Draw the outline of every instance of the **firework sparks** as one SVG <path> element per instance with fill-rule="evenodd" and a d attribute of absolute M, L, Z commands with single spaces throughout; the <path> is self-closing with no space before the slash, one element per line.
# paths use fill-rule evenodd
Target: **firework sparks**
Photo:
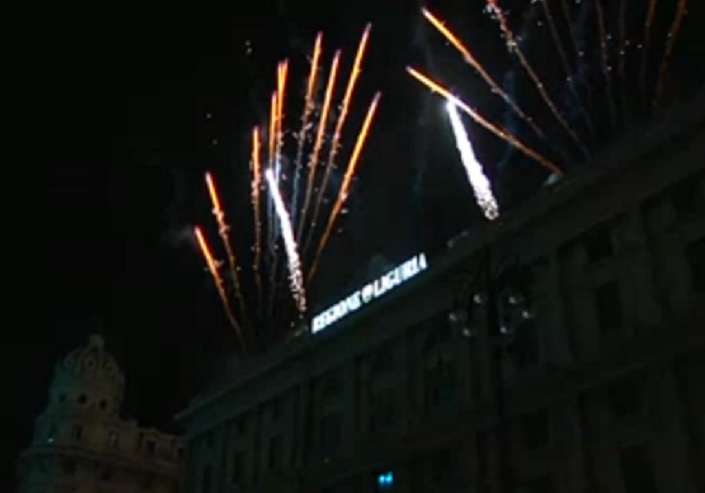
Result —
<path fill-rule="evenodd" d="M 582 151 L 584 155 L 588 156 L 588 151 L 582 143 L 575 132 L 570 127 L 553 102 L 540 78 L 526 58 L 508 24 L 505 16 L 498 4 L 498 0 L 486 0 L 489 7 L 496 17 L 499 26 L 504 36 L 508 50 L 516 55 L 520 63 L 532 80 L 542 99 L 556 119 Z"/>
<path fill-rule="evenodd" d="M 288 70 L 288 61 L 286 59 L 278 65 L 277 88 L 277 93 L 276 128 L 276 138 L 275 163 L 281 163 L 281 155 L 284 137 L 283 132 L 284 110 L 283 111 L 285 98 Z M 279 179 L 279 173 L 277 173 L 277 179 Z"/>
<path fill-rule="evenodd" d="M 530 126 L 536 135 L 545 140 L 545 135 L 536 125 L 505 91 L 501 88 L 472 54 L 468 48 L 462 43 L 456 35 L 435 16 L 428 10 L 424 8 L 422 12 L 424 16 L 460 53 L 468 64 L 473 67 L 483 79 L 491 88 L 494 93 L 498 94 L 513 111 L 525 122 Z"/>
<path fill-rule="evenodd" d="M 552 12 L 549 4 L 549 0 L 541 0 L 544 14 L 547 20 L 553 41 L 559 55 L 565 74 L 567 83 L 578 109 L 587 125 L 590 135 L 594 135 L 594 130 L 592 121 L 586 110 L 584 105 L 575 85 L 575 81 L 571 75 L 571 71 L 566 52 L 560 38 Z"/>
<path fill-rule="evenodd" d="M 618 67 L 620 82 L 621 99 L 622 103 L 623 115 L 627 112 L 626 73 L 626 53 L 628 44 L 626 32 L 626 18 L 628 7 L 628 0 L 621 0 L 619 8 L 619 53 L 618 51 L 619 58 Z"/>
<path fill-rule="evenodd" d="M 323 144 L 323 140 L 331 102 L 337 76 L 341 51 L 337 50 L 334 56 L 325 92 L 323 105 L 318 126 L 316 139 L 309 163 L 308 179 L 303 206 L 301 212 L 297 238 L 300 239 L 305 221 L 307 210 L 309 206 L 314 186 L 315 173 L 321 148 Z"/>
<path fill-rule="evenodd" d="M 229 322 L 235 331 L 243 349 L 245 352 L 245 344 L 241 329 L 235 317 L 228 301 L 223 281 L 218 271 L 218 266 L 205 239 L 199 227 L 195 227 L 194 232 L 201 251 L 214 282 Z"/>
<path fill-rule="evenodd" d="M 235 296 L 238 301 L 242 316 L 247 319 L 245 303 L 240 284 L 238 272 L 237 258 L 229 236 L 230 229 L 225 220 L 225 215 L 223 211 L 214 181 L 210 173 L 206 173 L 205 178 L 209 194 L 213 208 L 212 212 L 219 226 L 219 234 L 222 240 L 228 259 L 229 271 L 233 286 Z"/>
<path fill-rule="evenodd" d="M 679 33 L 683 20 L 687 12 L 687 0 L 679 0 L 678 3 L 675 17 L 670 29 L 667 37 L 666 46 L 660 67 L 653 104 L 656 107 L 659 103 L 662 95 L 663 87 L 666 76 L 668 66 L 678 33 Z"/>
<path fill-rule="evenodd" d="M 305 244 L 304 251 L 306 251 L 310 242 L 315 229 L 322 204 L 323 197 L 329 180 L 339 146 L 342 130 L 348 114 L 354 91 L 357 81 L 361 72 L 361 67 L 371 28 L 369 23 L 365 29 L 361 38 L 341 106 L 340 112 L 331 142 L 327 163 L 323 179 L 321 183 L 308 235 Z"/>
<path fill-rule="evenodd" d="M 299 257 L 298 248 L 294 235 L 290 217 L 282 198 L 271 166 L 265 172 L 265 176 L 268 186 L 280 223 L 283 239 L 288 260 L 289 276 L 292 294 L 297 305 L 299 312 L 303 315 L 306 310 L 306 297 L 301 262 Z"/>
<path fill-rule="evenodd" d="M 655 17 L 657 2 L 657 0 L 649 0 L 647 11 L 644 24 L 643 45 L 642 52 L 640 76 L 642 92 L 642 96 L 646 99 L 647 95 L 646 83 L 647 75 L 647 64 L 650 47 L 652 25 Z"/>
<path fill-rule="evenodd" d="M 314 108 L 314 95 L 322 46 L 322 33 L 318 33 L 315 41 L 304 104 L 304 108 L 301 120 L 301 126 L 297 138 L 297 151 L 295 161 L 295 171 L 292 190 L 292 211 L 296 212 L 298 205 L 298 192 L 301 168 L 302 168 L 303 153 L 305 148 L 306 138 L 309 128 L 309 121 Z M 292 216 L 292 220 L 296 220 L 295 213 Z"/>
<path fill-rule="evenodd" d="M 320 240 L 308 278 L 311 280 L 315 274 L 318 262 L 332 231 L 332 228 L 348 196 L 351 183 L 357 167 L 361 153 L 367 138 L 371 124 L 377 109 L 381 95 L 382 94 L 378 92 L 373 99 L 369 107 L 364 121 L 348 163 L 341 187 L 332 210 L 325 230 Z"/>
<path fill-rule="evenodd" d="M 448 100 L 447 105 L 447 109 L 459 153 L 469 181 L 473 189 L 477 202 L 487 219 L 493 220 L 499 217 L 499 208 L 496 200 L 493 194 L 490 183 L 483 171 L 482 166 L 477 159 L 454 102 Z"/>
<path fill-rule="evenodd" d="M 507 131 L 491 123 L 478 113 L 454 95 L 446 88 L 442 86 L 423 74 L 411 67 L 407 67 L 407 72 L 433 92 L 438 93 L 447 100 L 452 102 L 460 109 L 471 117 L 475 122 L 516 148 L 527 156 L 544 166 L 553 173 L 562 175 L 562 171 L 553 163 L 526 145 L 517 138 Z"/>
<path fill-rule="evenodd" d="M 615 102 L 612 93 L 612 83 L 611 70 L 609 66 L 607 39 L 604 16 L 602 5 L 602 0 L 595 0 L 598 34 L 600 49 L 600 57 L 603 75 L 605 82 L 605 92 L 607 96 L 607 100 L 610 118 L 613 128 L 617 127 Z"/>
<path fill-rule="evenodd" d="M 258 299 L 261 299 L 262 285 L 260 272 L 261 254 L 261 236 L 262 232 L 260 199 L 261 181 L 261 164 L 260 160 L 261 148 L 259 127 L 254 127 L 252 135 L 252 152 L 251 161 L 252 171 L 251 194 L 254 222 L 255 233 L 254 248 L 253 271 L 258 294 Z"/>

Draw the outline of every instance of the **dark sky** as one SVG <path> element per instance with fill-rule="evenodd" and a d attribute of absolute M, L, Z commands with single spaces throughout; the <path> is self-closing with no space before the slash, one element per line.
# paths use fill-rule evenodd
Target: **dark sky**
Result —
<path fill-rule="evenodd" d="M 217 239 L 202 182 L 205 169 L 213 170 L 224 185 L 235 234 L 251 238 L 248 189 L 249 129 L 265 120 L 277 60 L 291 57 L 293 81 L 302 87 L 308 53 L 318 30 L 326 32 L 324 62 L 329 63 L 333 46 L 342 47 L 347 68 L 366 22 L 373 22 L 371 42 L 350 126 L 357 126 L 374 91 L 383 90 L 383 98 L 339 234 L 331 242 L 311 294 L 314 306 L 325 305 L 353 287 L 365 274 L 370 259 L 377 254 L 393 263 L 440 244 L 478 218 L 441 106 L 405 74 L 404 65 L 412 63 L 439 77 L 508 127 L 525 133 L 449 47 L 420 19 L 417 1 L 300 2 L 265 0 L 248 3 L 206 1 L 188 4 L 126 1 L 110 6 L 94 2 L 39 2 L 2 7 L 5 139 L 2 173 L 4 209 L 5 294 L 2 315 L 6 409 L 7 465 L 29 441 L 33 417 L 42 410 L 52 365 L 99 324 L 128 378 L 127 413 L 151 425 L 166 426 L 211 371 L 210 361 L 230 355 L 237 347 L 197 251 L 183 233 L 195 223 L 204 223 L 213 243 Z M 468 40 L 469 32 L 478 33 L 472 47 L 488 61 L 491 73 L 508 88 L 519 67 L 507 57 L 493 22 L 482 13 L 479 1 L 460 7 L 446 0 L 431 5 Z M 535 191 L 546 175 L 540 167 L 506 152 L 506 146 L 467 122 L 478 152 L 508 203 Z M 703 13 L 690 12 L 670 70 L 689 92 L 699 84 L 689 67 L 703 56 L 702 40 L 692 27 Z M 522 12 L 509 18 L 539 61 L 549 38 L 544 24 Z M 601 74 L 594 51 L 580 73 L 601 102 Z M 653 50 L 661 52 L 672 12 L 659 12 Z M 535 97 L 526 97 L 526 108 L 548 122 Z M 516 76 L 517 98 L 532 91 L 525 77 Z M 632 12 L 630 28 L 636 34 L 644 23 L 640 12 Z M 588 19 L 581 38 L 589 49 L 594 30 Z M 557 64 L 540 64 L 551 74 Z"/>

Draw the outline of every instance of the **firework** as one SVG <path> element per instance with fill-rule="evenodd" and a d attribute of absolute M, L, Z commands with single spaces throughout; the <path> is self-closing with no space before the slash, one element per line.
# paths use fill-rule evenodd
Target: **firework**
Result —
<path fill-rule="evenodd" d="M 597 25 L 599 37 L 600 49 L 600 58 L 605 84 L 605 91 L 607 95 L 607 100 L 610 119 L 613 128 L 617 128 L 616 117 L 616 109 L 614 99 L 612 93 L 612 85 L 611 70 L 609 66 L 607 39 L 604 16 L 602 5 L 602 0 L 593 0 L 596 8 Z"/>
<path fill-rule="evenodd" d="M 331 142 L 328 158 L 323 179 L 319 191 L 308 235 L 305 244 L 304 251 L 306 251 L 313 235 L 321 208 L 323 199 L 334 164 L 344 123 L 348 114 L 354 90 L 361 71 L 361 67 L 363 58 L 369 37 L 371 27 L 368 23 L 361 38 L 348 82 L 344 97 L 342 101 L 339 115 Z"/>
<path fill-rule="evenodd" d="M 230 306 L 222 278 L 218 270 L 218 266 L 205 239 L 199 227 L 195 227 L 194 232 L 202 254 L 206 262 L 210 273 L 213 279 L 220 298 L 222 302 L 228 320 L 232 327 L 235 331 L 244 351 L 245 349 L 245 344 L 241 329 L 236 319 Z"/>
<path fill-rule="evenodd" d="M 265 172 L 265 176 L 267 183 L 280 223 L 282 235 L 289 264 L 289 275 L 292 293 L 297 305 L 299 311 L 302 316 L 306 312 L 306 297 L 301 262 L 299 257 L 298 248 L 294 235 L 290 217 L 280 193 L 272 168 L 268 168 Z"/>
<path fill-rule="evenodd" d="M 316 84 L 318 68 L 322 47 L 322 35 L 320 32 L 316 38 L 308 80 L 303 113 L 301 119 L 301 127 L 298 133 L 297 140 L 297 149 L 295 161 L 295 168 L 292 192 L 292 210 L 296 212 L 298 206 L 299 186 L 300 175 L 302 166 L 303 154 L 305 147 L 310 117 L 314 109 L 314 91 Z M 296 219 L 294 213 L 292 220 Z"/>
<path fill-rule="evenodd" d="M 509 26 L 503 12 L 498 4 L 498 0 L 487 0 L 487 4 L 496 17 L 501 31 L 505 38 L 507 48 L 509 52 L 515 54 L 520 63 L 533 82 L 542 99 L 556 119 L 565 130 L 571 138 L 578 146 L 585 156 L 589 154 L 577 135 L 569 125 L 549 95 L 544 84 L 526 57 Z"/>
<path fill-rule="evenodd" d="M 678 3 L 674 20 L 667 36 L 666 47 L 659 70 L 657 83 L 653 105 L 657 106 L 661 98 L 669 61 L 675 44 L 675 41 L 682 25 L 683 19 L 687 12 L 687 0 L 679 0 Z"/>
<path fill-rule="evenodd" d="M 301 211 L 297 239 L 301 238 L 306 217 L 307 210 L 309 206 L 314 187 L 316 170 L 319 156 L 322 146 L 333 93 L 337 76 L 341 52 L 338 50 L 334 55 L 325 92 L 323 105 L 318 125 L 316 138 L 311 156 L 309 162 L 308 179 L 305 194 L 304 203 Z"/>
<path fill-rule="evenodd" d="M 260 195 L 261 185 L 261 167 L 260 156 L 261 148 L 259 128 L 255 127 L 252 134 L 252 144 L 251 167 L 252 176 L 251 187 L 251 196 L 254 219 L 254 229 L 255 229 L 253 269 L 256 287 L 258 294 L 258 300 L 261 300 L 262 286 L 260 270 L 261 256 L 261 236 L 262 232 L 261 215 Z"/>
<path fill-rule="evenodd" d="M 312 195 L 316 193 L 314 217 L 321 215 L 322 194 L 326 193 L 328 178 L 341 146 L 345 121 L 354 107 L 353 94 L 359 77 L 370 30 L 369 24 L 363 33 L 338 113 L 331 110 L 341 58 L 340 50 L 335 51 L 320 107 L 320 113 L 315 122 L 313 116 L 319 106 L 316 96 L 317 77 L 322 50 L 322 34 L 316 36 L 306 88 L 303 111 L 300 120 L 301 128 L 294 134 L 285 128 L 285 112 L 288 96 L 290 61 L 279 62 L 276 74 L 276 88 L 271 95 L 268 119 L 264 137 L 258 126 L 252 129 L 251 172 L 251 199 L 254 233 L 252 270 L 257 291 L 258 306 L 266 309 L 258 311 L 258 324 L 264 324 L 266 330 L 289 312 L 281 309 L 276 292 L 278 286 L 277 245 L 281 235 L 288 266 L 289 287 L 298 315 L 303 318 L 307 308 L 305 262 L 297 240 L 305 234 L 309 240 L 315 232 L 313 222 L 308 222 L 306 211 L 311 205 Z M 310 271 L 314 271 L 336 220 L 349 194 L 353 179 L 379 100 L 379 94 L 373 100 L 351 154 L 342 184 L 327 222 L 328 226 L 316 252 Z M 226 309 L 227 316 L 234 326 L 241 327 L 228 303 L 227 294 L 207 244 L 203 241 L 202 249 Z M 228 231 L 218 196 L 209 174 L 207 182 L 214 205 L 220 233 Z M 295 168 L 291 201 L 288 205 L 281 186 L 287 177 L 281 166 L 291 162 Z M 302 208 L 297 208 L 298 178 L 305 170 L 306 174 L 305 202 Z M 287 159 L 288 136 L 295 137 L 295 159 Z M 267 213 L 264 219 L 261 214 L 263 185 L 267 187 Z M 329 148 L 325 148 L 328 124 L 335 125 Z M 236 259 L 232 248 L 228 252 L 233 271 L 237 274 Z M 303 154 L 309 150 L 310 156 L 307 168 L 302 163 Z M 324 167 L 323 180 L 317 178 L 320 167 Z M 310 134 L 314 134 L 311 149 L 307 149 Z M 327 160 L 319 163 L 322 152 L 327 152 Z M 269 253 L 266 262 L 262 257 L 263 249 Z M 268 285 L 264 294 L 263 281 Z M 295 227 L 294 220 L 297 216 L 299 220 Z M 265 227 L 268 234 L 262 235 Z"/>
<path fill-rule="evenodd" d="M 215 183 L 210 173 L 206 173 L 205 178 L 211 201 L 213 207 L 212 212 L 215 217 L 219 227 L 219 234 L 222 240 L 228 258 L 230 275 L 233 285 L 234 293 L 237 300 L 243 317 L 247 318 L 245 304 L 240 284 L 238 272 L 237 258 L 229 236 L 230 229 L 225 220 L 225 215 L 221 206 Z"/>
<path fill-rule="evenodd" d="M 372 101 L 370 105 L 350 158 L 342 184 L 331 213 L 325 230 L 320 240 L 309 274 L 309 280 L 311 280 L 315 274 L 321 254 L 324 249 L 332 231 L 332 228 L 347 198 L 353 177 L 357 167 L 360 155 L 368 135 L 370 127 L 378 105 L 382 93 L 377 93 Z"/>
<path fill-rule="evenodd" d="M 433 92 L 440 94 L 445 99 L 453 103 L 464 112 L 470 116 L 474 121 L 506 142 L 519 150 L 527 156 L 545 167 L 553 173 L 562 174 L 562 171 L 552 162 L 522 142 L 506 130 L 498 126 L 491 123 L 477 112 L 451 93 L 448 89 L 442 86 L 412 67 L 407 67 L 407 72 Z"/>
<path fill-rule="evenodd" d="M 493 220 L 499 217 L 499 209 L 489 181 L 485 175 L 481 165 L 477 159 L 454 102 L 448 100 L 447 109 L 459 153 L 469 181 L 473 189 L 477 202 L 487 219 Z"/>

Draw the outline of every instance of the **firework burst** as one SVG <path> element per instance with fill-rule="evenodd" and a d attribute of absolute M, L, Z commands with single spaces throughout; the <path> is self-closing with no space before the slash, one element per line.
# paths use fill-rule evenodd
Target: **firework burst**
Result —
<path fill-rule="evenodd" d="M 461 58 L 502 102 L 507 112 L 522 124 L 501 124 L 490 117 L 491 109 L 486 110 L 467 104 L 461 92 L 452 92 L 444 81 L 435 80 L 416 68 L 407 67 L 408 74 L 428 89 L 444 98 L 450 104 L 454 135 L 466 170 L 473 163 L 475 181 L 469 176 L 480 205 L 489 219 L 499 210 L 488 205 L 490 185 L 481 179 L 471 146 L 463 129 L 458 110 L 471 118 L 477 124 L 550 171 L 559 175 L 576 162 L 593 154 L 599 147 L 625 129 L 632 107 L 655 109 L 660 103 L 670 61 L 688 12 L 688 0 L 672 0 L 670 28 L 663 35 L 663 48 L 660 57 L 653 57 L 657 0 L 645 0 L 641 2 L 594 0 L 571 2 L 567 0 L 537 0 L 530 2 L 515 2 L 515 10 L 506 10 L 502 0 L 484 0 L 484 8 L 506 48 L 507 73 L 514 73 L 513 60 L 525 82 L 521 91 L 507 91 L 489 74 L 498 72 L 483 65 L 481 54 L 473 51 L 471 45 L 481 46 L 483 40 L 465 41 L 437 16 L 424 7 L 421 14 L 431 27 L 460 54 Z M 529 19 L 540 18 L 516 31 L 511 17 L 518 16 Z M 543 42 L 540 55 L 530 53 L 530 38 Z M 641 87 L 641 102 L 633 104 L 636 95 L 626 89 L 631 86 Z M 532 94 L 534 104 L 520 101 L 518 96 Z M 552 51 L 558 63 L 550 64 L 545 61 Z M 485 100 L 485 95 L 469 94 L 472 100 Z M 523 124 L 532 133 L 528 136 L 521 134 Z M 653 65 L 659 67 L 654 77 L 649 77 Z M 525 110 L 530 107 L 535 110 L 532 114 Z M 541 10 L 534 10 L 538 2 Z"/>
<path fill-rule="evenodd" d="M 290 84 L 290 62 L 286 60 L 279 63 L 276 74 L 276 90 L 271 94 L 269 119 L 266 125 L 253 127 L 250 166 L 252 176 L 250 197 L 253 217 L 252 274 L 257 300 L 246 300 L 238 276 L 240 269 L 225 215 L 213 176 L 206 174 L 206 183 L 227 262 L 218 262 L 199 228 L 195 232 L 204 258 L 225 309 L 226 316 L 238 335 L 242 347 L 261 330 L 271 331 L 287 317 L 291 321 L 304 318 L 308 305 L 306 297 L 307 285 L 314 278 L 319 262 L 346 201 L 368 137 L 380 98 L 379 92 L 372 99 L 347 161 L 343 178 L 329 211 L 325 211 L 323 198 L 329 191 L 330 177 L 338 156 L 343 152 L 343 129 L 349 114 L 355 109 L 353 95 L 361 71 L 371 29 L 369 24 L 364 30 L 349 75 L 345 91 L 335 112 L 338 85 L 343 63 L 340 49 L 334 52 L 325 85 L 318 79 L 323 55 L 323 36 L 319 33 L 315 41 L 298 130 L 289 132 L 284 124 L 288 88 Z M 279 272 L 278 265 L 280 240 L 286 259 L 292 304 L 283 305 L 277 295 Z M 260 309 L 255 320 L 251 323 L 246 316 L 246 301 L 256 302 Z M 220 271 L 220 265 L 228 265 L 228 273 L 232 280 L 232 293 L 229 293 Z M 301 241 L 311 242 L 318 237 L 314 255 L 307 257 Z M 316 223 L 323 212 L 328 214 L 323 231 L 317 231 Z M 232 307 L 230 295 L 236 303 L 237 311 Z M 297 316 L 290 317 L 292 307 Z M 310 158 L 304 162 L 305 152 Z M 294 136 L 291 143 L 286 138 Z M 301 196 L 304 203 L 299 207 Z"/>

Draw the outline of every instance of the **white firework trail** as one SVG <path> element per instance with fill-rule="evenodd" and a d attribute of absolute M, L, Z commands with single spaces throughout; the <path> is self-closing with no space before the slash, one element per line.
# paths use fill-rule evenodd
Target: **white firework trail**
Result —
<path fill-rule="evenodd" d="M 455 139 L 458 150 L 469 181 L 473 189 L 476 200 L 487 219 L 493 220 L 499 217 L 499 208 L 492 191 L 491 185 L 475 155 L 472 145 L 466 132 L 458 112 L 457 107 L 452 101 L 448 101 L 446 106 L 449 116 Z"/>
<path fill-rule="evenodd" d="M 286 208 L 274 174 L 274 170 L 270 166 L 265 172 L 265 177 L 275 209 L 280 223 L 281 233 L 284 243 L 288 261 L 289 277 L 292 294 L 300 313 L 303 314 L 306 310 L 306 296 L 301 263 L 290 216 Z"/>

